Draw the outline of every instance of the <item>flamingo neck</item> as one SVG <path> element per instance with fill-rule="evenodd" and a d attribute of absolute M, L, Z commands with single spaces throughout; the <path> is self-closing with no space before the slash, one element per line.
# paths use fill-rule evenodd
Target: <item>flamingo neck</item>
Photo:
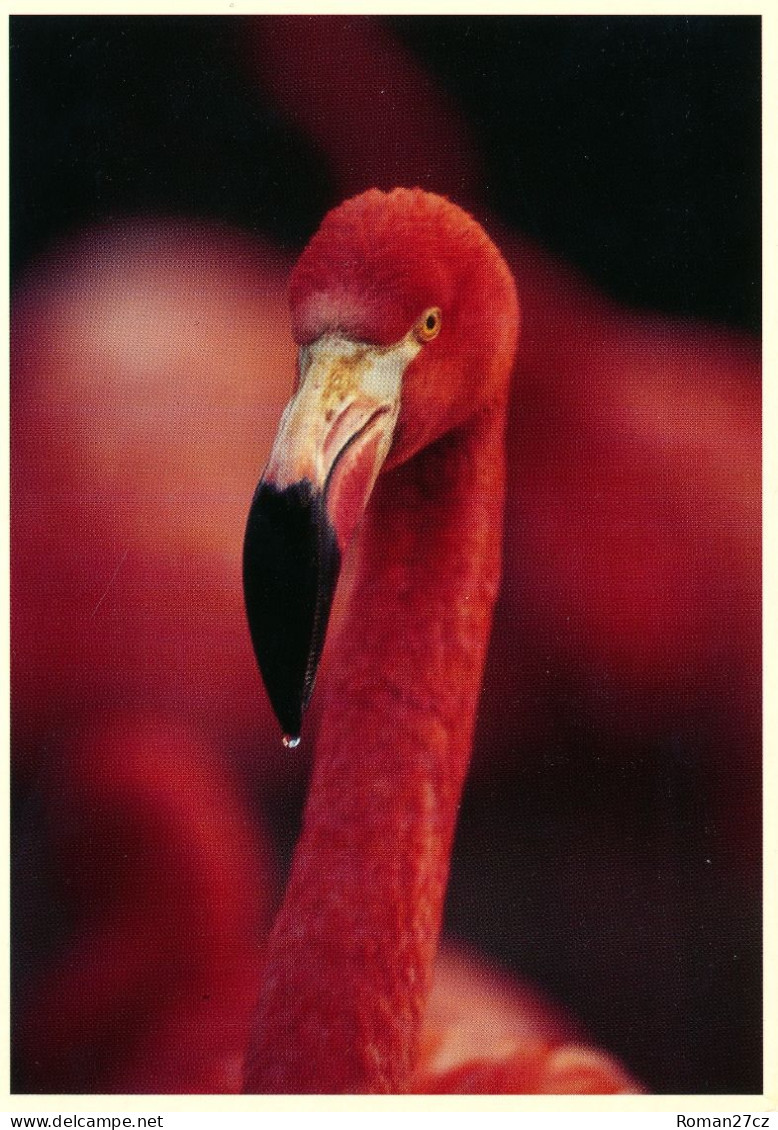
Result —
<path fill-rule="evenodd" d="M 322 689 L 325 703 L 308 802 L 285 899 L 270 940 L 254 1040 L 247 1062 L 246 1090 L 255 1093 L 398 1093 L 408 1085 L 417 1057 L 421 1025 L 432 978 L 456 816 L 469 757 L 482 672 L 500 574 L 504 483 L 504 407 L 499 405 L 379 479 L 367 512 L 349 603 L 326 653 Z"/>

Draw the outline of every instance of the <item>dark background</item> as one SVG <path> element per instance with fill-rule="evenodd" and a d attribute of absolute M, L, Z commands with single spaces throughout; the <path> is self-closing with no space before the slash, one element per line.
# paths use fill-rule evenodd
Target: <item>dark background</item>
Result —
<path fill-rule="evenodd" d="M 757 331 L 760 324 L 760 21 L 752 17 L 541 18 L 403 17 L 384 21 L 450 93 L 477 134 L 487 164 L 483 201 L 510 224 L 577 265 L 608 292 L 627 303 Z M 636 749 L 628 766 L 591 754 L 583 778 L 572 769 L 571 756 L 592 739 L 573 725 L 530 773 L 472 783 L 463 806 L 447 910 L 447 929 L 542 985 L 580 1014 L 603 1045 L 617 1051 L 649 1088 L 670 1093 L 761 1091 L 759 925 L 753 918 L 753 891 L 684 863 L 683 850 L 692 845 L 695 860 L 719 851 L 698 800 L 703 769 L 693 750 L 668 738 L 663 748 Z M 291 249 L 301 248 L 335 198 L 325 159 L 236 64 L 241 19 L 18 17 L 11 20 L 12 265 L 15 278 L 59 236 L 96 219 L 147 212 L 216 218 L 268 236 Z M 266 801 L 283 851 L 291 850 L 302 794 L 297 786 Z M 642 885 L 632 890 L 619 881 L 619 859 L 645 859 Z M 652 792 L 667 812 L 666 828 L 640 822 Z M 598 952 L 604 924 L 625 942 L 620 952 Z M 681 852 L 675 840 L 679 825 L 686 830 Z"/>
<path fill-rule="evenodd" d="M 757 17 L 515 17 L 401 17 L 386 22 L 450 91 L 478 133 L 489 176 L 482 190 L 489 205 L 522 231 L 583 267 L 594 280 L 628 302 L 756 329 L 760 319 L 760 23 Z M 241 20 L 216 18 L 16 18 L 11 21 L 12 250 L 15 271 L 61 229 L 126 210 L 158 210 L 225 219 L 301 248 L 334 198 L 324 161 L 234 65 Z"/>

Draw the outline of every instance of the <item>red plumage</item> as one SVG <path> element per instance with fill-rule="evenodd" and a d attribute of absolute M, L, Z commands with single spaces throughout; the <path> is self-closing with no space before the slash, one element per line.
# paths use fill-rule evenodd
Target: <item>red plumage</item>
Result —
<path fill-rule="evenodd" d="M 444 199 L 399 189 L 388 195 L 371 191 L 331 213 L 303 255 L 290 287 L 295 328 L 301 338 L 335 329 L 388 344 L 407 335 L 427 305 L 442 310 L 441 335 L 418 353 L 403 378 L 401 414 L 389 463 L 370 500 L 352 563 L 352 584 L 322 672 L 323 713 L 304 825 L 282 911 L 271 936 L 256 1035 L 248 1066 L 247 1089 L 269 1091 L 397 1091 L 410 1086 L 432 975 L 454 826 L 470 748 L 482 671 L 500 573 L 504 466 L 504 425 L 517 325 L 515 288 L 498 250 L 468 215 Z M 324 314 L 320 296 L 339 295 L 338 315 Z"/>

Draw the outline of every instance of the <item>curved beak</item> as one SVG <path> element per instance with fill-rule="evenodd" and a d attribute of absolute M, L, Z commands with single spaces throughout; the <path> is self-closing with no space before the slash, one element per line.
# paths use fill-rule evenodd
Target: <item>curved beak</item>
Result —
<path fill-rule="evenodd" d="M 311 697 L 342 561 L 392 441 L 399 409 L 402 374 L 420 347 L 411 336 L 393 347 L 379 348 L 328 335 L 300 351 L 300 386 L 285 410 L 271 454 L 251 504 L 244 541 L 243 562 L 244 595 L 251 638 L 265 686 L 288 745 L 297 745 L 303 714 Z"/>

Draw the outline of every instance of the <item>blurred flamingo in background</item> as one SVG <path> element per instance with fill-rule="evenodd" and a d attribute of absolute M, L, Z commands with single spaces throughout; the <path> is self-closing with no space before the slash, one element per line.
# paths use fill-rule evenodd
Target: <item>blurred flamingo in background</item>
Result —
<path fill-rule="evenodd" d="M 221 763 L 221 752 L 185 726 L 115 714 L 84 730 L 61 753 L 61 763 L 51 772 L 45 800 L 58 847 L 57 883 L 68 906 L 64 955 L 43 970 L 25 1006 L 17 1051 L 26 1065 L 26 1085 L 31 1091 L 198 1093 L 236 1091 L 240 1086 L 247 1031 L 261 971 L 260 958 L 277 889 L 277 864 L 264 830 L 252 821 Z"/>
<path fill-rule="evenodd" d="M 22 899 L 17 898 L 17 1077 L 22 1090 L 232 1090 L 262 970 L 240 956 L 261 946 L 277 882 L 257 797 L 277 812 L 305 776 L 309 742 L 290 760 L 257 684 L 240 598 L 240 537 L 247 500 L 293 379 L 294 357 L 284 290 L 292 259 L 287 250 L 204 221 L 126 218 L 76 233 L 28 269 L 15 293 L 12 397 L 13 707 L 16 804 L 23 842 Z M 603 921 L 641 943 L 617 946 L 620 982 L 662 959 L 655 932 L 667 929 L 671 945 L 699 947 L 693 919 L 659 923 L 631 890 L 662 896 L 662 850 L 690 803 L 703 811 L 721 862 L 712 898 L 758 898 L 759 574 L 759 417 L 757 348 L 744 334 L 627 312 L 497 219 L 485 205 L 478 148 L 453 105 L 380 21 L 317 18 L 315 36 L 307 19 L 245 21 L 239 63 L 297 129 L 315 141 L 338 197 L 404 182 L 445 192 L 478 214 L 507 259 L 522 295 L 522 344 L 510 396 L 504 572 L 476 729 L 471 816 L 493 791 L 513 801 L 544 773 L 560 807 L 570 777 L 586 802 L 590 765 L 599 789 L 607 779 L 626 798 L 625 825 L 650 781 L 655 750 L 672 735 L 689 764 L 694 797 L 663 795 L 639 826 L 645 845 L 612 838 L 594 808 L 590 830 L 623 898 L 606 901 Z M 541 1078 L 542 1055 L 498 1057 L 500 1040 L 580 1045 L 580 1030 L 524 990 L 488 973 L 471 957 L 441 964 L 421 1045 L 421 1087 L 606 1089 L 620 1073 L 611 1059 L 601 1073 Z M 173 842 L 197 843 L 205 809 L 222 829 L 219 846 L 202 857 L 203 880 L 182 886 L 163 949 L 141 930 L 135 951 L 123 942 L 117 902 L 92 895 L 89 915 L 77 890 L 90 865 L 89 828 L 73 821 L 68 832 L 52 815 L 44 841 L 40 816 L 61 786 L 76 810 L 92 788 L 119 824 L 127 818 L 127 798 L 96 770 L 98 745 L 126 756 L 152 788 L 135 794 L 144 817 L 128 836 L 135 852 L 146 854 L 161 820 Z M 200 1067 L 184 1068 L 177 1056 L 181 1030 L 211 1024 L 214 1006 L 162 994 L 149 1006 L 149 984 L 198 985 L 193 963 L 216 985 L 216 955 L 232 931 L 236 972 L 224 999 L 236 1001 L 230 1039 L 203 1038 Z M 662 963 L 667 994 L 633 1022 L 651 1048 L 671 1009 L 683 1014 L 685 981 Z M 180 786 L 159 765 L 160 741 L 183 778 L 209 750 L 198 788 L 202 807 L 157 818 Z M 111 971 L 93 1015 L 72 1007 L 80 953 Z M 330 67 L 347 37 L 361 80 L 341 98 Z M 467 1007 L 493 1038 L 490 1062 L 461 1073 L 479 1052 L 467 1043 Z M 586 971 L 591 1013 L 613 1000 L 606 961 Z M 523 832 L 505 800 L 507 830 L 493 863 L 514 868 Z M 479 840 L 468 857 L 454 856 L 453 912 L 485 885 L 459 886 L 456 870 L 478 866 Z M 568 889 L 572 918 L 604 896 L 593 880 Z M 153 869 L 132 889 L 139 918 L 164 876 Z M 101 892 L 124 867 L 122 852 L 105 852 Z M 41 902 L 53 889 L 65 920 L 57 927 Z M 549 863 L 562 854 L 579 842 L 548 840 Z M 60 1015 L 45 1045 L 41 1017 Z M 210 927 L 191 929 L 199 905 Z M 211 885 L 210 867 L 223 873 L 226 886 Z M 310 733 L 320 724 L 313 700 Z"/>

